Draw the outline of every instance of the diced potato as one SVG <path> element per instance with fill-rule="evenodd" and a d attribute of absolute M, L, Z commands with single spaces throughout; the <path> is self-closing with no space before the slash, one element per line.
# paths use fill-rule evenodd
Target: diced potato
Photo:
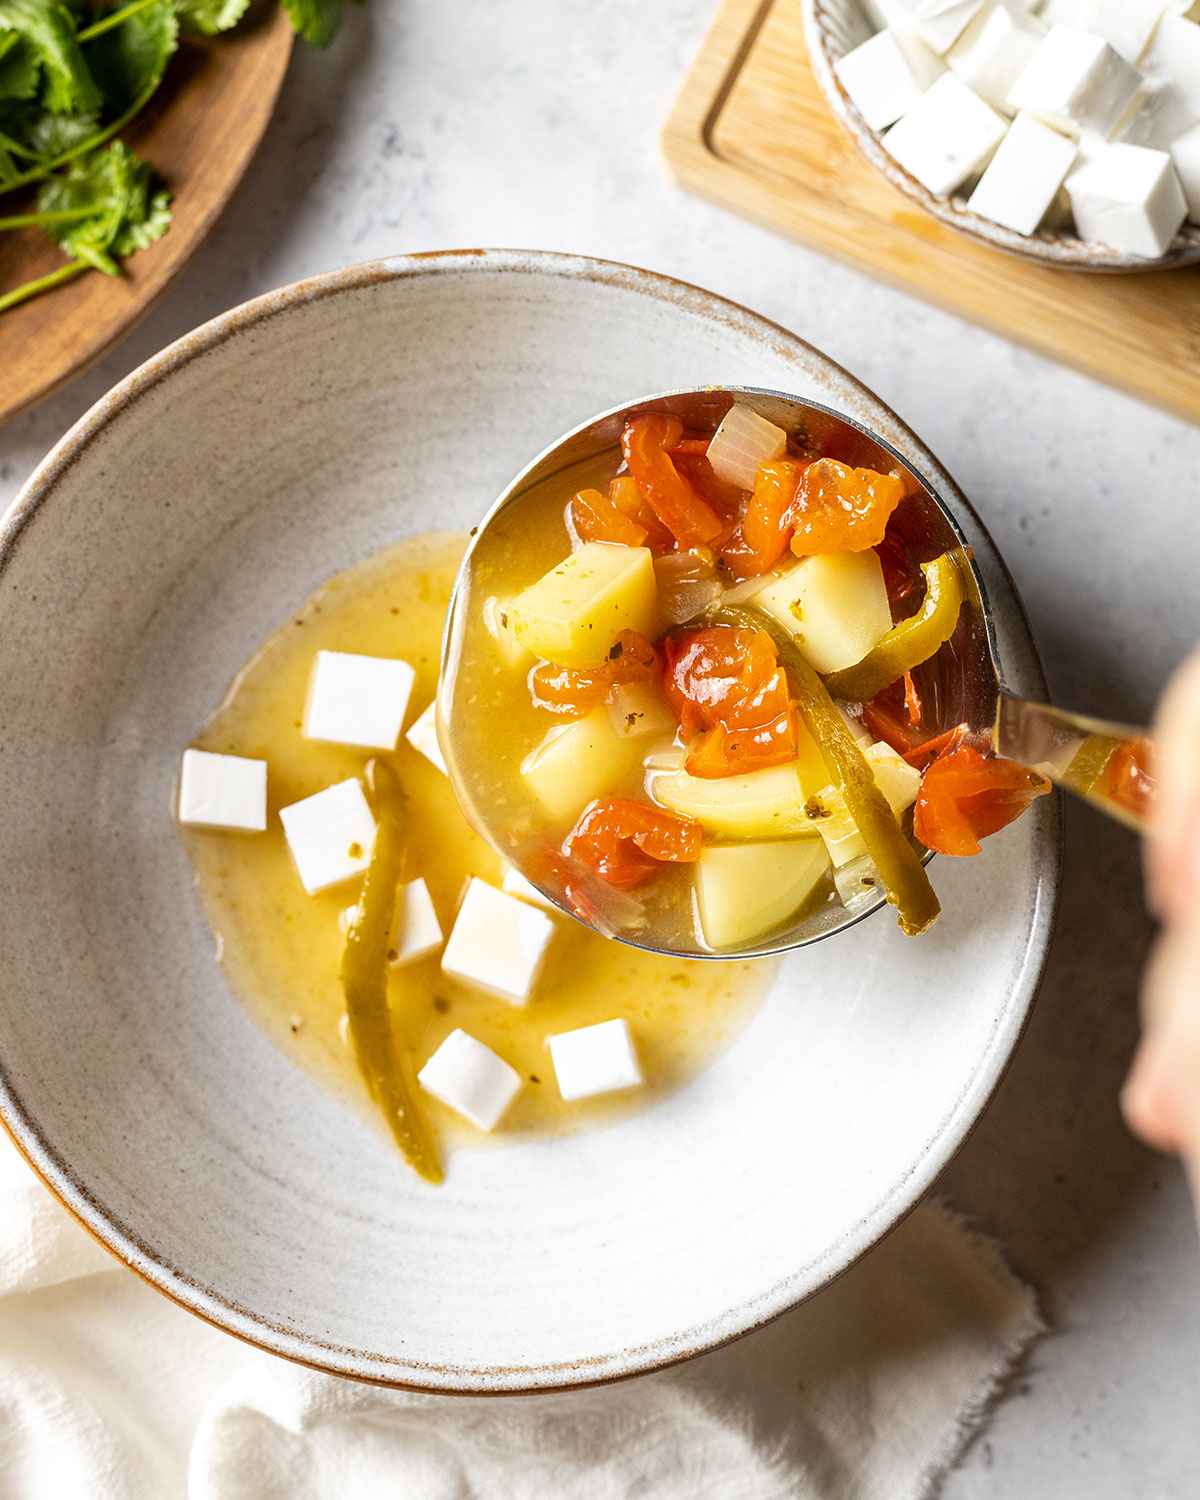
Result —
<path fill-rule="evenodd" d="M 770 613 L 791 631 L 802 654 L 819 673 L 831 673 L 860 662 L 892 626 L 891 613 L 879 558 L 873 550 L 818 555 L 802 560 L 752 596 L 753 605 Z"/>
<path fill-rule="evenodd" d="M 614 731 L 622 738 L 637 738 L 652 734 L 662 737 L 675 731 L 676 721 L 660 692 L 652 684 L 644 682 L 621 683 L 614 689 L 608 707 Z"/>
<path fill-rule="evenodd" d="M 695 886 L 700 923 L 705 942 L 713 949 L 744 945 L 782 925 L 802 907 L 829 868 L 829 859 L 819 839 L 798 839 L 778 842 L 738 844 L 705 848 L 695 868 Z"/>
<path fill-rule="evenodd" d="M 526 757 L 521 767 L 522 776 L 552 819 L 564 825 L 571 823 L 588 803 L 615 790 L 641 766 L 642 746 L 636 738 L 623 738 L 614 731 L 607 706 L 603 704 L 583 718 L 550 730 L 541 744 Z"/>
<path fill-rule="evenodd" d="M 865 855 L 866 845 L 847 809 L 842 795 L 832 784 L 817 793 L 814 800 L 828 814 L 814 819 L 814 827 L 820 834 L 833 865 L 839 868 Z M 922 776 L 887 744 L 881 741 L 866 747 L 864 755 L 874 774 L 876 782 L 898 817 L 916 800 Z"/>
<path fill-rule="evenodd" d="M 513 625 L 511 600 L 492 597 L 485 601 L 483 612 L 484 624 L 497 646 L 504 664 L 514 670 L 520 670 L 532 664 L 534 658 L 532 652 L 518 640 Z"/>
<path fill-rule="evenodd" d="M 627 628 L 653 636 L 656 627 L 657 597 L 652 555 L 649 549 L 589 541 L 513 600 L 510 615 L 517 639 L 534 654 L 555 663 L 573 667 L 595 666 L 603 662 L 619 633 Z"/>
<path fill-rule="evenodd" d="M 804 810 L 809 795 L 802 782 L 798 761 L 783 765 L 741 775 L 714 779 L 693 777 L 685 771 L 651 776 L 649 789 L 654 799 L 669 810 L 698 820 L 709 833 L 721 837 L 745 840 L 779 838 L 816 833 L 817 825 Z"/>

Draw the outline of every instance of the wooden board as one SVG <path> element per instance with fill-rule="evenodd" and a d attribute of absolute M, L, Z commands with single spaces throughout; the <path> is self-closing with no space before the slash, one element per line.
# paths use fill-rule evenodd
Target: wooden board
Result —
<path fill-rule="evenodd" d="M 126 259 L 120 280 L 90 273 L 0 315 L 0 422 L 46 395 L 94 362 L 135 324 L 202 241 L 241 178 L 268 123 L 292 51 L 293 31 L 281 7 L 275 7 L 260 20 L 221 38 L 183 40 L 151 105 L 122 134 L 122 139 L 159 169 L 172 191 L 174 220 L 166 236 L 148 249 Z M 39 230 L 0 233 L 0 290 L 10 289 L 63 265 L 64 257 Z M 23 212 L 21 194 L 4 199 L 4 212 Z"/>
<path fill-rule="evenodd" d="M 938 223 L 891 186 L 861 155 L 826 103 L 808 62 L 799 0 L 725 0 L 664 130 L 664 148 L 669 165 L 684 186 L 993 330 L 1195 421 L 1200 421 L 1200 268 L 1115 277 L 1053 269 L 996 250 Z"/>

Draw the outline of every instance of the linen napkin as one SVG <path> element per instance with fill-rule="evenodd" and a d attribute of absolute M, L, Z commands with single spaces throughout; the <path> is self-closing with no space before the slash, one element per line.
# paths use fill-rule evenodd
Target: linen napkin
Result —
<path fill-rule="evenodd" d="M 594 1390 L 531 1398 L 452 1398 L 393 1392 L 312 1372 L 246 1346 L 186 1314 L 111 1259 L 53 1200 L 6 1139 L 0 1144 L 0 1500 L 370 1500 L 384 1496 L 418 1500 L 616 1500 L 921 1500 L 983 1422 L 1013 1365 L 1043 1329 L 1033 1293 L 1014 1278 L 995 1248 L 939 1203 L 927 1202 L 867 1257 L 811 1302 L 728 1348 L 662 1373 Z"/>

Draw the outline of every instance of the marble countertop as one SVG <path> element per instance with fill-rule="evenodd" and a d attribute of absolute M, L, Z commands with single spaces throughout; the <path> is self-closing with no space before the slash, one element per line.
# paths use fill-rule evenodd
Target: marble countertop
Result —
<path fill-rule="evenodd" d="M 0 432 L 0 506 L 6 504 L 50 445 L 110 385 L 167 342 L 244 298 L 314 272 L 405 250 L 498 244 L 583 252 L 659 269 L 723 293 L 800 332 L 874 387 L 938 453 L 983 515 L 1018 580 L 1058 701 L 1135 720 L 1147 715 L 1166 676 L 1200 634 L 1199 431 L 748 224 L 672 187 L 659 159 L 659 129 L 712 10 L 710 0 L 502 5 L 370 0 L 327 56 L 298 51 L 265 142 L 226 214 L 178 282 L 135 333 L 89 374 Z M 1200 1410 L 1200 1244 L 1180 1168 L 1135 1145 L 1120 1121 L 1116 1094 L 1135 1040 L 1138 972 L 1150 940 L 1133 838 L 1075 805 L 1067 809 L 1067 869 L 1058 928 L 1036 1012 L 1003 1087 L 940 1187 L 1006 1244 L 1015 1268 L 1038 1286 L 1057 1335 L 1037 1346 L 992 1424 L 946 1484 L 945 1500 L 1033 1497 L 1156 1500 L 1196 1493 L 1197 1415 Z"/>

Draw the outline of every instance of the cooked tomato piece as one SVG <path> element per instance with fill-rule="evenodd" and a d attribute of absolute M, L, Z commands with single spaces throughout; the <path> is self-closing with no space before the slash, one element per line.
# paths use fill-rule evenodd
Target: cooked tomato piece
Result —
<path fill-rule="evenodd" d="M 635 479 L 630 475 L 620 475 L 610 480 L 609 497 L 614 505 L 643 529 L 645 536 L 644 544 L 657 553 L 668 552 L 675 547 L 675 538 L 659 520 L 644 499 Z"/>
<path fill-rule="evenodd" d="M 911 671 L 906 671 L 903 676 L 905 714 L 910 726 L 915 729 L 920 727 L 923 712 L 922 701 Z"/>
<path fill-rule="evenodd" d="M 705 453 L 680 452 L 678 448 L 671 454 L 677 470 L 689 481 L 697 492 L 725 520 L 727 530 L 735 523 L 744 502 L 745 492 L 736 486 L 718 477 Z"/>
<path fill-rule="evenodd" d="M 889 532 L 877 547 L 893 619 L 898 622 L 912 614 L 922 593 L 924 581 L 921 569 L 901 539 Z"/>
<path fill-rule="evenodd" d="M 567 717 L 582 717 L 608 698 L 615 684 L 651 680 L 658 676 L 661 668 L 658 654 L 650 641 L 637 631 L 622 631 L 604 663 L 596 668 L 572 669 L 542 661 L 530 671 L 528 681 L 533 706 Z"/>
<path fill-rule="evenodd" d="M 759 468 L 754 490 L 747 503 L 739 527 L 722 552 L 722 558 L 737 577 L 757 576 L 770 570 L 786 552 L 793 528 L 792 510 L 802 478 L 809 464 L 805 461 L 786 458 L 762 464 Z"/>
<path fill-rule="evenodd" d="M 883 540 L 889 518 L 905 494 L 905 484 L 899 477 L 864 468 L 852 468 L 834 459 L 822 458 L 808 466 L 803 473 L 788 518 L 794 529 L 791 541 L 792 551 L 801 556 L 840 551 L 859 551 L 878 546 Z"/>
<path fill-rule="evenodd" d="M 967 856 L 980 853 L 980 840 L 1001 829 L 1018 817 L 1037 797 L 1049 791 L 1049 783 L 1037 773 L 1004 758 L 986 754 L 970 746 L 961 745 L 939 756 L 924 773 L 914 812 L 914 830 L 918 838 L 929 848 L 948 855 Z"/>
<path fill-rule="evenodd" d="M 688 755 L 684 768 L 693 776 L 714 779 L 779 765 L 795 759 L 798 751 L 796 711 L 790 704 L 773 718 L 749 727 L 733 727 L 721 722 L 701 736 Z"/>
<path fill-rule="evenodd" d="M 622 443 L 625 460 L 645 500 L 658 519 L 683 546 L 706 545 L 722 533 L 726 524 L 677 469 L 668 451 L 680 441 L 683 426 L 677 418 L 665 414 L 647 413 L 630 419 L 625 426 Z"/>
<path fill-rule="evenodd" d="M 1150 812 L 1156 788 L 1152 771 L 1150 742 L 1143 738 L 1122 742 L 1109 759 L 1102 774 L 1102 789 L 1105 794 L 1140 820 L 1147 818 Z"/>
<path fill-rule="evenodd" d="M 724 717 L 731 703 L 746 698 L 775 674 L 777 664 L 774 644 L 765 632 L 728 626 L 711 626 L 668 637 L 665 643 L 664 691 L 687 736 L 712 727 Z"/>
<path fill-rule="evenodd" d="M 610 496 L 593 487 L 577 493 L 570 502 L 569 509 L 570 526 L 581 541 L 598 541 L 616 543 L 634 547 L 643 545 L 647 534 L 645 528 L 619 508 Z"/>
<path fill-rule="evenodd" d="M 905 756 L 915 751 L 921 745 L 921 737 L 901 718 L 898 710 L 882 694 L 862 706 L 862 722 L 875 739 L 885 742 L 900 755 Z"/>
<path fill-rule="evenodd" d="M 678 458 L 682 456 L 706 456 L 711 440 L 711 436 L 693 435 L 684 434 L 671 450 L 672 458 Z"/>
<path fill-rule="evenodd" d="M 693 862 L 699 858 L 702 846 L 702 830 L 699 823 L 629 799 L 609 798 L 593 802 L 582 814 L 564 844 L 565 851 L 589 865 L 607 882 L 622 889 L 631 889 L 654 875 L 662 862 Z"/>

